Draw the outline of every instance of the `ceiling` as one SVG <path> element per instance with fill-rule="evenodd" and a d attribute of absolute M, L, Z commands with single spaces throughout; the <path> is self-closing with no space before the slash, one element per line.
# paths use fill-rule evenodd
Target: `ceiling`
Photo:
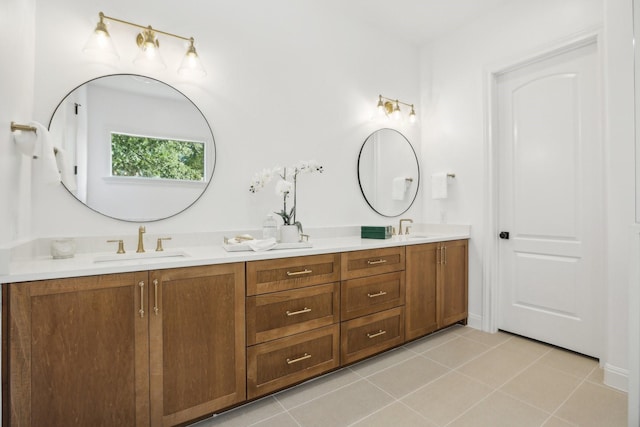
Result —
<path fill-rule="evenodd" d="M 481 15 L 487 13 L 509 0 L 336 0 L 335 7 L 351 18 L 387 31 L 389 35 L 416 45 L 421 45 L 448 32 L 460 27 L 476 19 Z"/>

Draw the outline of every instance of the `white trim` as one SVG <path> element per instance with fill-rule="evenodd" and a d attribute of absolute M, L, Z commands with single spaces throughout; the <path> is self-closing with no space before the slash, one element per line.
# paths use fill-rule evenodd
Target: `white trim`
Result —
<path fill-rule="evenodd" d="M 482 330 L 495 333 L 498 329 L 499 307 L 499 296 L 498 279 L 499 275 L 498 214 L 498 173 L 497 169 L 498 157 L 496 136 L 497 124 L 497 89 L 496 80 L 499 75 L 541 60 L 549 58 L 595 42 L 598 47 L 599 61 L 602 65 L 602 29 L 599 27 L 589 28 L 564 38 L 552 42 L 532 51 L 487 66 L 483 72 L 484 87 L 483 91 L 485 106 L 484 118 L 485 140 L 485 183 L 486 195 L 484 203 L 484 227 L 485 233 L 483 253 L 483 280 L 482 285 L 483 305 Z M 603 341 L 603 331 L 600 330 L 598 340 L 602 348 L 600 354 L 604 352 Z M 600 317 L 604 319 L 604 312 Z"/>
<path fill-rule="evenodd" d="M 628 404 L 629 402 L 628 413 L 629 426 L 636 426 L 640 425 L 640 362 L 640 320 L 640 224 L 631 225 L 631 246 L 629 291 L 628 336 L 629 353 Z"/>
<path fill-rule="evenodd" d="M 467 326 L 475 329 L 482 330 L 483 322 L 483 317 L 479 315 L 470 313 L 468 315 L 467 322 Z"/>
<path fill-rule="evenodd" d="M 604 383 L 608 386 L 612 387 L 624 392 L 627 392 L 628 388 L 629 370 L 617 367 L 606 363 L 604 366 Z"/>

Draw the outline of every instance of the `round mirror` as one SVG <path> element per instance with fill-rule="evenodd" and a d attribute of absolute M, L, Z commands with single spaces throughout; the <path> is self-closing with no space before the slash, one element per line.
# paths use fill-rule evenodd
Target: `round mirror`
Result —
<path fill-rule="evenodd" d="M 362 146 L 358 160 L 358 179 L 363 196 L 371 208 L 381 215 L 389 217 L 399 216 L 409 209 L 417 196 L 420 178 L 419 166 L 416 154 L 410 142 L 399 132 L 392 129 L 384 128 L 376 131 L 367 137 Z"/>
<path fill-rule="evenodd" d="M 175 88 L 152 78 L 128 74 L 119 74 L 96 78 L 75 88 L 58 105 L 51 118 L 49 129 L 63 185 L 81 202 L 91 209 L 110 217 L 127 221 L 143 222 L 160 220 L 177 214 L 188 208 L 202 195 L 212 178 L 216 159 L 214 138 L 209 124 L 195 104 Z"/>

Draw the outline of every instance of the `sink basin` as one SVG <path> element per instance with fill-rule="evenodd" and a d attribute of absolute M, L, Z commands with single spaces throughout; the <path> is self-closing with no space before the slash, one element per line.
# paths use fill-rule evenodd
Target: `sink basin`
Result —
<path fill-rule="evenodd" d="M 424 234 L 420 233 L 418 234 L 410 234 L 405 236 L 405 239 L 409 240 L 416 239 L 424 239 L 435 238 L 441 236 L 441 234 Z"/>
<path fill-rule="evenodd" d="M 94 263 L 121 261 L 141 260 L 150 259 L 170 258 L 185 257 L 189 256 L 185 251 L 165 251 L 157 252 L 152 252 L 116 254 L 102 255 L 94 257 Z"/>

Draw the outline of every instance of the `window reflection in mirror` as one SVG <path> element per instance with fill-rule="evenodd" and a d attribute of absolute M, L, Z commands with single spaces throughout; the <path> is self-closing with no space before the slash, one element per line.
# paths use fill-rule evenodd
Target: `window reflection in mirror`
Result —
<path fill-rule="evenodd" d="M 93 210 L 114 218 L 135 222 L 154 221 L 172 216 L 191 206 L 203 193 L 212 177 L 216 159 L 214 139 L 209 124 L 199 109 L 185 96 L 174 88 L 157 80 L 137 75 L 121 74 L 100 77 L 82 84 L 69 93 L 60 103 L 53 114 L 49 127 L 52 143 L 64 157 L 62 178 L 63 184 L 77 199 Z M 139 140 L 130 139 L 130 150 L 112 164 L 112 137 L 113 133 L 123 135 L 153 137 Z M 175 157 L 169 158 L 153 141 L 169 140 Z M 121 171 L 125 164 L 129 172 L 113 174 L 113 166 Z M 140 179 L 140 176 L 161 176 L 168 179 Z M 196 173 L 186 171 L 190 166 L 200 171 Z M 142 168 L 136 173 L 132 168 Z M 162 164 L 161 159 L 170 159 Z"/>
<path fill-rule="evenodd" d="M 410 142 L 399 132 L 393 129 L 384 128 L 376 131 L 367 137 L 361 148 L 358 160 L 358 179 L 363 196 L 371 208 L 381 215 L 389 217 L 399 216 L 408 210 L 414 202 L 417 196 L 420 178 L 418 159 Z"/>

